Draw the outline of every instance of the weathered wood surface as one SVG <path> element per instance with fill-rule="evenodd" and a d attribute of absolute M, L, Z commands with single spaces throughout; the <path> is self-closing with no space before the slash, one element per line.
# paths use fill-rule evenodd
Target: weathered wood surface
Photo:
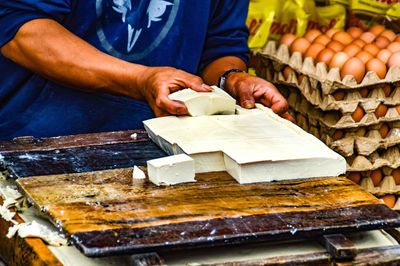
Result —
<path fill-rule="evenodd" d="M 70 235 L 75 244 L 88 256 L 100 256 L 159 250 L 174 248 L 185 248 L 295 238 L 311 237 L 324 234 L 400 226 L 400 216 L 391 210 L 371 195 L 345 178 L 324 178 L 271 183 L 243 185 L 238 184 L 226 173 L 212 173 L 197 175 L 198 182 L 170 187 L 157 187 L 146 181 L 132 181 L 132 168 L 86 173 L 23 178 L 17 181 L 30 200 L 48 214 L 53 221 Z"/>
<path fill-rule="evenodd" d="M 30 238 L 20 239 L 17 235 L 10 239 L 6 237 L 7 232 L 9 227 L 13 225 L 13 224 L 4 220 L 0 217 L 0 258 L 9 266 L 23 265 L 25 266 L 29 265 L 38 266 L 47 265 L 62 266 L 61 262 L 54 256 L 43 241 L 39 238 Z M 18 215 L 14 218 L 19 222 L 23 222 L 21 218 Z M 0 196 L 0 204 L 4 203 Z"/>
<path fill-rule="evenodd" d="M 61 149 L 101 145 L 143 141 L 147 141 L 148 137 L 146 132 L 142 130 L 130 130 L 128 131 L 122 131 L 98 133 L 84 134 L 65 136 L 47 138 L 19 137 L 11 141 L 0 141 L 0 149 L 1 153 L 14 152 L 19 152 L 40 151 Z M 136 134 L 136 138 L 134 138 L 133 134 Z"/>
<path fill-rule="evenodd" d="M 153 143 L 149 139 L 146 133 L 141 131 L 129 131 L 125 132 L 121 132 L 81 135 L 44 139 L 30 142 L 26 141 L 13 147 L 13 142 L 6 142 L 0 143 L 0 166 L 7 170 L 7 174 L 12 178 L 20 178 L 28 176 L 32 176 L 56 174 L 85 172 L 118 168 L 131 167 L 135 165 L 146 165 L 147 160 L 166 156 L 166 154 Z M 137 138 L 133 139 L 131 135 L 137 133 Z"/>
<path fill-rule="evenodd" d="M 357 252 L 357 250 L 353 243 L 345 236 L 341 234 L 335 234 L 333 235 L 326 235 L 322 236 L 321 241 L 321 242 L 326 249 L 331 255 L 334 259 L 350 260 L 356 256 Z"/>

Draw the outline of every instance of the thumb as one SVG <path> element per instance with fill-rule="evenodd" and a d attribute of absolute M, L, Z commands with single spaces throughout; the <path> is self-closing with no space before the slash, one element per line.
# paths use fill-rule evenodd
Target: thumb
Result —
<path fill-rule="evenodd" d="M 243 88 L 245 89 L 240 89 L 238 90 L 239 96 L 239 100 L 240 106 L 247 109 L 251 109 L 255 107 L 255 101 L 254 96 L 252 92 L 252 90 Z"/>

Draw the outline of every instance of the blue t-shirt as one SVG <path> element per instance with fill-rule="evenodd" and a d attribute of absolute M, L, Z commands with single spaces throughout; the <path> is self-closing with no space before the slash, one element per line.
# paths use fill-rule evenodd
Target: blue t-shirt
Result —
<path fill-rule="evenodd" d="M 230 55 L 239 57 L 246 61 L 248 53 L 247 41 L 248 33 L 245 22 L 249 0 L 0 0 L 0 48 L 12 39 L 23 24 L 33 19 L 48 18 L 56 20 L 66 28 L 98 49 L 104 52 L 127 61 L 150 66 L 171 66 L 196 74 L 207 64 L 220 57 Z M 147 103 L 126 97 L 102 93 L 87 92 L 73 88 L 68 88 L 48 80 L 16 64 L 0 54 L 0 140 L 27 135 L 39 137 L 142 128 L 142 121 L 155 116 Z"/>

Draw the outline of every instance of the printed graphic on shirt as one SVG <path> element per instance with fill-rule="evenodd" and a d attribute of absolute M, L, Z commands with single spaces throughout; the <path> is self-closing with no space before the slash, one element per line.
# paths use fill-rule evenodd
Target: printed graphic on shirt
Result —
<path fill-rule="evenodd" d="M 164 39 L 170 30 L 176 18 L 180 3 L 180 0 L 96 0 L 96 10 L 98 19 L 97 34 L 102 45 L 105 50 L 112 55 L 130 61 L 140 60 L 145 57 L 158 46 Z"/>

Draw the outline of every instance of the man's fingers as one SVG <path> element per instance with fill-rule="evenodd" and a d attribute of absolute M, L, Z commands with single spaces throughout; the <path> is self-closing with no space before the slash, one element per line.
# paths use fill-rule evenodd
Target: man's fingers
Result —
<path fill-rule="evenodd" d="M 253 93 L 253 91 L 246 86 L 240 86 L 239 84 L 238 93 L 239 103 L 242 107 L 247 109 L 251 109 L 255 107 L 255 99 Z"/>
<path fill-rule="evenodd" d="M 212 91 L 212 88 L 208 85 L 204 84 L 203 80 L 200 77 L 186 73 L 185 72 L 185 76 L 183 78 L 185 85 L 186 86 L 191 89 L 200 92 L 208 92 Z"/>
<path fill-rule="evenodd" d="M 165 111 L 169 114 L 176 115 L 184 115 L 188 114 L 188 112 L 187 108 L 183 103 L 176 101 L 170 100 L 167 95 L 160 95 L 156 101 L 156 105 L 161 109 Z"/>
<path fill-rule="evenodd" d="M 293 123 L 296 123 L 296 121 L 292 115 L 288 112 L 287 112 L 283 114 L 282 117 L 283 118 Z"/>
<path fill-rule="evenodd" d="M 288 108 L 288 104 L 286 100 L 279 92 L 274 90 L 260 99 L 261 103 L 269 107 L 276 113 L 280 115 L 281 115 L 287 112 Z"/>

